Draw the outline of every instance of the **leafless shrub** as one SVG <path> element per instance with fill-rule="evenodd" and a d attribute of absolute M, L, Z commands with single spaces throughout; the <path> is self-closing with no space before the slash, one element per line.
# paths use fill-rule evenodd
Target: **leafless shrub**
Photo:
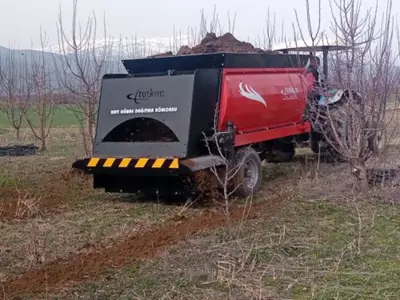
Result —
<path fill-rule="evenodd" d="M 166 51 L 172 54 L 178 53 L 182 46 L 186 46 L 191 48 L 199 44 L 205 38 L 208 33 L 215 33 L 218 35 L 222 35 L 227 32 L 234 34 L 236 19 L 236 12 L 233 16 L 228 12 L 227 16 L 228 20 L 226 24 L 221 24 L 215 4 L 211 19 L 208 19 L 203 8 L 200 12 L 200 21 L 197 27 L 188 26 L 186 30 L 183 30 L 173 27 L 173 33 L 167 45 L 163 45 L 158 48 L 148 46 L 148 41 L 144 38 L 140 39 L 136 36 L 128 38 L 128 37 L 123 38 L 121 37 L 118 42 L 118 54 L 119 58 L 123 57 L 136 58 L 141 58 L 161 53 Z M 119 73 L 119 68 L 116 69 Z"/>
<path fill-rule="evenodd" d="M 208 33 L 214 33 L 219 36 L 223 35 L 225 33 L 229 33 L 234 34 L 236 22 L 236 12 L 232 19 L 228 11 L 228 21 L 227 28 L 223 25 L 221 23 L 217 9 L 215 4 L 211 20 L 208 20 L 203 9 L 201 10 L 201 14 L 199 28 L 198 32 L 192 29 L 191 33 L 192 42 L 194 42 L 194 46 L 200 43 L 202 39 L 204 39 Z"/>
<path fill-rule="evenodd" d="M 386 135 L 386 108 L 395 79 L 393 67 L 395 58 L 392 52 L 394 27 L 392 12 L 392 1 L 388 0 L 381 25 L 378 27 L 377 14 L 377 8 L 368 10 L 365 18 L 361 14 L 361 0 L 331 0 L 331 8 L 333 21 L 331 27 L 332 34 L 346 49 L 339 52 L 334 56 L 334 71 L 335 77 L 330 81 L 331 87 L 321 86 L 316 89 L 316 93 L 329 98 L 329 88 L 333 88 L 344 92 L 336 104 L 327 106 L 322 114 L 319 105 L 311 105 L 318 117 L 313 119 L 313 126 L 322 132 L 325 140 L 336 154 L 350 163 L 359 185 L 364 190 L 368 187 L 366 163 L 371 157 L 379 155 Z M 309 28 L 309 33 L 313 42 L 318 38 Z M 308 24 L 312 23 L 308 12 Z M 301 32 L 302 39 L 306 39 Z M 310 101 L 317 101 L 313 97 Z"/>
<path fill-rule="evenodd" d="M 228 22 L 226 28 L 223 24 L 222 25 L 220 20 L 219 15 L 216 10 L 216 6 L 214 6 L 213 17 L 209 24 L 208 29 L 207 31 L 207 20 L 204 14 L 204 10 L 201 11 L 200 33 L 200 36 L 203 38 L 209 33 L 213 32 L 219 34 L 217 35 L 222 35 L 226 33 L 229 33 L 234 34 L 235 31 L 236 21 L 237 14 L 235 13 L 232 18 L 229 11 L 227 14 Z"/>
<path fill-rule="evenodd" d="M 130 38 L 126 37 L 125 38 L 121 37 L 118 40 L 117 47 L 115 47 L 119 50 L 116 50 L 117 54 L 115 58 L 116 63 L 112 65 L 113 68 L 108 71 L 112 73 L 114 72 L 119 73 L 126 73 L 126 69 L 125 69 L 120 61 L 126 58 L 133 59 L 146 57 L 149 54 L 153 54 L 148 51 L 146 44 L 146 39 L 140 39 L 136 36 Z"/>
<path fill-rule="evenodd" d="M 16 51 L 13 49 L 9 48 L 6 55 L 4 57 L 0 57 L 0 109 L 6 116 L 10 125 L 15 131 L 17 140 L 20 140 L 20 132 L 28 106 L 28 102 L 30 98 L 30 86 L 28 80 L 29 77 L 27 65 L 27 59 L 25 55 Z"/>
<path fill-rule="evenodd" d="M 73 8 L 71 37 L 68 37 L 64 25 L 61 7 L 57 24 L 60 53 L 62 55 L 60 60 L 61 66 L 58 71 L 59 84 L 65 94 L 72 98 L 74 104 L 72 108 L 80 123 L 85 150 L 88 156 L 92 153 L 94 138 L 94 128 L 96 120 L 98 99 L 100 91 L 101 79 L 107 69 L 112 46 L 108 41 L 106 31 L 105 20 L 104 23 L 104 39 L 103 44 L 100 48 L 96 43 L 97 33 L 97 20 L 95 14 L 89 18 L 83 31 L 77 21 L 78 0 L 73 0 Z"/>
<path fill-rule="evenodd" d="M 55 105 L 53 98 L 54 89 L 52 80 L 51 79 L 52 67 L 45 58 L 44 54 L 44 50 L 47 44 L 45 35 L 41 34 L 41 53 L 36 57 L 31 57 L 30 83 L 32 96 L 32 100 L 29 104 L 29 109 L 30 113 L 25 116 L 27 123 L 36 139 L 41 142 L 40 151 L 46 150 L 46 141 L 49 135 L 52 125 L 54 115 Z"/>
<path fill-rule="evenodd" d="M 20 219 L 27 217 L 29 218 L 36 215 L 40 213 L 40 209 L 39 205 L 42 199 L 41 198 L 33 197 L 28 193 L 22 193 L 19 189 L 17 190 L 18 196 L 16 200 L 15 217 L 15 218 Z"/>
<path fill-rule="evenodd" d="M 308 38 L 310 38 L 309 42 L 305 34 L 301 28 L 297 11 L 295 9 L 295 13 L 297 25 L 299 31 L 300 37 L 303 41 L 307 47 L 313 47 L 318 44 L 318 43 L 321 39 L 322 35 L 321 34 L 321 0 L 318 0 L 318 17 L 316 22 L 315 22 L 316 18 L 311 17 L 309 0 L 305 0 L 306 6 L 307 24 L 307 28 Z M 317 24 L 315 30 L 313 27 L 313 23 L 318 23 Z M 296 32 L 296 30 L 294 27 L 294 32 Z M 295 34 L 295 37 L 297 37 L 297 34 Z M 297 41 L 297 39 L 294 40 Z"/>
<path fill-rule="evenodd" d="M 223 255 L 220 259 L 215 262 L 215 277 L 217 282 L 221 283 L 230 288 L 239 287 L 244 292 L 247 297 L 252 298 L 265 299 L 264 297 L 267 292 L 264 286 L 263 281 L 267 268 L 263 268 L 257 265 L 257 262 L 253 254 L 254 250 L 253 245 L 244 247 L 238 243 L 235 246 L 239 245 L 239 255 L 235 256 L 229 253 Z"/>
<path fill-rule="evenodd" d="M 29 243 L 27 246 L 26 253 L 26 257 L 29 262 L 28 269 L 40 265 L 44 264 L 46 261 L 46 256 L 45 258 L 47 242 L 46 238 L 42 238 L 42 240 L 39 236 L 39 230 L 38 226 L 34 221 L 31 225 L 30 235 L 29 239 Z"/>
<path fill-rule="evenodd" d="M 219 36 L 221 36 L 226 33 L 234 34 L 235 30 L 237 14 L 235 12 L 232 17 L 229 11 L 227 14 L 227 24 L 221 24 L 221 23 L 217 9 L 215 4 L 211 19 L 208 19 L 203 8 L 200 12 L 200 21 L 198 27 L 193 27 L 189 26 L 186 31 L 185 35 L 182 30 L 178 31 L 174 28 L 173 33 L 173 41 L 171 47 L 171 51 L 177 53 L 182 46 L 187 46 L 191 48 L 201 43 L 202 40 L 210 33 L 214 33 Z"/>
<path fill-rule="evenodd" d="M 219 152 L 219 157 L 223 160 L 223 164 L 214 165 L 208 170 L 201 174 L 197 181 L 204 184 L 204 188 L 199 188 L 202 190 L 210 190 L 211 192 L 209 195 L 216 203 L 223 206 L 227 214 L 231 206 L 234 202 L 234 198 L 235 193 L 240 186 L 244 184 L 243 180 L 239 181 L 237 179 L 239 178 L 238 174 L 243 166 L 246 158 L 245 156 L 239 161 L 229 157 L 223 152 L 220 146 L 217 146 Z M 207 145 L 214 144 L 215 146 L 217 135 L 205 138 Z M 211 147 L 207 146 L 210 152 L 211 154 Z"/>
<path fill-rule="evenodd" d="M 255 44 L 259 47 L 266 50 L 272 50 L 272 49 L 274 45 L 277 41 L 276 30 L 276 15 L 274 11 L 273 16 L 272 18 L 271 14 L 269 6 L 268 8 L 266 20 L 266 26 L 267 27 L 263 28 L 262 40 L 259 36 L 257 41 Z"/>
<path fill-rule="evenodd" d="M 209 196 L 215 200 L 218 204 L 223 205 L 227 214 L 228 214 L 230 206 L 233 204 L 235 195 L 237 191 L 244 183 L 245 175 L 241 176 L 239 173 L 245 173 L 244 165 L 248 155 L 250 153 L 251 147 L 243 147 L 240 149 L 236 149 L 233 154 L 223 148 L 222 143 L 230 144 L 227 140 L 226 132 L 217 130 L 218 126 L 218 110 L 216 108 L 214 118 L 213 135 L 208 135 L 203 132 L 203 140 L 208 151 L 209 155 L 217 156 L 219 163 L 216 162 L 209 170 L 200 172 L 196 182 L 199 184 L 203 184 L 204 188 L 200 187 L 200 190 L 206 191 L 208 190 L 212 192 Z M 242 157 L 237 156 L 238 151 L 242 151 L 243 155 Z"/>

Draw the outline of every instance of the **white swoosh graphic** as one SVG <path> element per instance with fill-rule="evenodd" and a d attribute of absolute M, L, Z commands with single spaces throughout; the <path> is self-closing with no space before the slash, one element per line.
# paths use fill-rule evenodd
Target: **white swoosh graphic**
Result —
<path fill-rule="evenodd" d="M 240 94 L 246 98 L 262 103 L 266 108 L 267 106 L 267 105 L 263 97 L 258 93 L 250 86 L 249 87 L 246 83 L 243 87 L 243 83 L 242 81 L 239 85 L 239 90 Z"/>

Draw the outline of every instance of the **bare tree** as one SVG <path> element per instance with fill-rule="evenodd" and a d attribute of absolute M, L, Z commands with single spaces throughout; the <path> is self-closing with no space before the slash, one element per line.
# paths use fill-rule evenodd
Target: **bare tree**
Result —
<path fill-rule="evenodd" d="M 209 33 L 213 33 L 219 36 L 223 35 L 225 33 L 229 33 L 234 34 L 235 30 L 237 13 L 234 13 L 233 18 L 229 11 L 227 14 L 227 24 L 223 25 L 220 21 L 219 15 L 217 11 L 216 4 L 214 7 L 212 17 L 209 21 L 206 16 L 203 8 L 200 13 L 200 20 L 199 29 L 190 27 L 188 28 L 187 39 L 187 43 L 189 47 L 197 46 Z"/>
<path fill-rule="evenodd" d="M 201 13 L 200 24 L 199 33 L 198 37 L 200 42 L 207 34 L 208 33 L 217 33 L 217 29 L 221 29 L 219 18 L 219 16 L 216 9 L 216 5 L 214 5 L 214 9 L 212 17 L 212 19 L 208 22 L 207 18 L 206 18 L 204 10 L 202 8 Z M 217 35 L 221 35 L 221 31 L 219 31 Z"/>
<path fill-rule="evenodd" d="M 1 76 L 0 85 L 0 109 L 6 116 L 10 125 L 15 131 L 17 140 L 20 140 L 20 130 L 23 125 L 24 117 L 27 111 L 28 103 L 30 96 L 30 87 L 28 81 L 28 76 L 27 59 L 24 53 L 9 48 L 6 55 L 0 60 L 0 72 Z"/>
<path fill-rule="evenodd" d="M 342 158 L 350 163 L 361 188 L 365 190 L 368 186 L 366 163 L 373 155 L 378 155 L 381 148 L 380 142 L 385 137 L 386 123 L 386 108 L 395 79 L 394 74 L 393 36 L 394 32 L 392 10 L 392 1 L 388 0 L 384 12 L 381 24 L 378 24 L 377 15 L 378 4 L 375 8 L 368 8 L 366 16 L 361 16 L 361 0 L 330 0 L 333 21 L 330 29 L 337 40 L 347 48 L 334 56 L 334 75 L 331 88 L 323 87 L 318 89 L 318 94 L 328 100 L 330 95 L 329 89 L 333 88 L 339 92 L 337 102 L 324 108 L 324 114 L 319 114 L 319 118 L 314 119 L 314 128 L 319 128 L 322 132 L 325 140 L 331 149 Z M 312 40 L 317 36 L 313 35 Z"/>
<path fill-rule="evenodd" d="M 32 55 L 31 60 L 30 77 L 29 75 L 32 99 L 29 105 L 29 111 L 30 113 L 25 116 L 27 123 L 36 139 L 40 141 L 40 151 L 46 150 L 47 146 L 46 142 L 52 126 L 55 108 L 53 96 L 55 88 L 54 87 L 55 83 L 52 80 L 52 76 L 54 72 L 51 62 L 48 57 L 46 59 L 44 50 L 47 44 L 46 37 L 41 30 L 41 51 L 36 55 Z"/>
<path fill-rule="evenodd" d="M 123 56 L 130 58 L 142 58 L 147 56 L 145 55 L 149 55 L 152 54 L 148 52 L 147 44 L 146 39 L 142 39 L 140 40 L 136 35 L 133 37 L 127 38 L 126 37 L 122 43 L 122 38 L 121 41 L 121 51 L 119 51 L 120 56 L 121 60 Z"/>
<path fill-rule="evenodd" d="M 311 17 L 310 8 L 310 4 L 309 0 L 305 0 L 306 5 L 307 23 L 307 28 L 308 36 L 310 39 L 310 41 L 307 41 L 306 37 L 301 28 L 297 11 L 295 9 L 295 13 L 297 25 L 300 35 L 300 37 L 303 41 L 307 47 L 314 47 L 321 39 L 321 12 L 322 14 L 321 7 L 321 0 L 318 0 L 318 18 L 316 22 L 314 22 L 315 20 L 316 19 Z M 317 23 L 316 28 L 314 33 L 314 31 L 312 23 Z M 295 41 L 297 40 L 296 38 Z"/>
<path fill-rule="evenodd" d="M 73 0 L 73 10 L 71 36 L 67 37 L 67 32 L 64 26 L 61 7 L 57 24 L 58 32 L 58 36 L 61 59 L 56 61 L 56 65 L 61 65 L 58 69 L 58 75 L 59 83 L 65 94 L 72 100 L 74 104 L 72 108 L 80 123 L 85 150 L 88 156 L 92 153 L 94 137 L 94 129 L 97 113 L 97 107 L 102 76 L 107 70 L 112 49 L 112 44 L 108 42 L 106 31 L 105 20 L 104 21 L 104 34 L 101 46 L 97 45 L 97 20 L 95 14 L 89 18 L 83 31 L 77 21 L 78 0 Z"/>
<path fill-rule="evenodd" d="M 227 150 L 221 144 L 222 142 L 226 147 L 230 142 L 232 149 L 234 146 L 234 141 L 229 138 L 232 128 L 227 127 L 226 131 L 218 131 L 218 121 L 219 109 L 217 108 L 214 114 L 214 124 L 211 132 L 207 134 L 203 131 L 203 141 L 209 154 L 214 157 L 213 165 L 208 170 L 198 171 L 196 174 L 196 182 L 200 191 L 204 192 L 208 199 L 212 199 L 218 204 L 224 207 L 227 215 L 233 202 L 233 198 L 237 196 L 250 198 L 252 201 L 253 190 L 258 183 L 252 182 L 252 178 L 248 178 L 246 170 L 246 161 L 250 155 L 256 153 L 256 158 L 260 159 L 258 155 L 252 147 L 248 146 L 244 146 L 234 151 Z"/>
<path fill-rule="evenodd" d="M 274 45 L 277 41 L 276 32 L 276 15 L 274 11 L 273 16 L 272 18 L 271 15 L 270 8 L 268 7 L 266 22 L 266 26 L 263 30 L 263 38 L 262 42 L 258 40 L 258 46 L 264 49 L 268 50 L 272 50 L 272 49 Z"/>

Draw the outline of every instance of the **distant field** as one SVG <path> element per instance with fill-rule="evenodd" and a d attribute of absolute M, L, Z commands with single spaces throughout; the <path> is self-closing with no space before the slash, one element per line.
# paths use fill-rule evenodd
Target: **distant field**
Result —
<path fill-rule="evenodd" d="M 69 127 L 78 125 L 78 121 L 74 113 L 73 109 L 77 110 L 77 107 L 70 105 L 58 105 L 55 110 L 55 113 L 53 119 L 53 127 Z M 0 112 L 0 129 L 9 128 L 11 127 L 8 120 L 6 115 L 4 112 Z M 27 114 L 34 120 L 32 121 L 37 122 L 37 115 L 31 111 Z M 29 127 L 24 119 L 23 127 Z"/>

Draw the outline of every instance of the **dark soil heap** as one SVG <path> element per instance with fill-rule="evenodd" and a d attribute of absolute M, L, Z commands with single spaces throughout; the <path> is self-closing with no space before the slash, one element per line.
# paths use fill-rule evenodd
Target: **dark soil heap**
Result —
<path fill-rule="evenodd" d="M 240 41 L 235 38 L 231 33 L 227 33 L 221 36 L 217 37 L 215 33 L 208 33 L 200 43 L 200 44 L 191 48 L 187 46 L 182 46 L 178 51 L 177 55 L 186 55 L 195 54 L 214 53 L 220 52 L 235 53 L 275 53 L 270 51 L 265 51 L 259 48 L 254 47 L 251 43 Z M 171 56 L 174 54 L 171 52 L 162 53 L 148 57 L 150 58 L 167 56 Z"/>

